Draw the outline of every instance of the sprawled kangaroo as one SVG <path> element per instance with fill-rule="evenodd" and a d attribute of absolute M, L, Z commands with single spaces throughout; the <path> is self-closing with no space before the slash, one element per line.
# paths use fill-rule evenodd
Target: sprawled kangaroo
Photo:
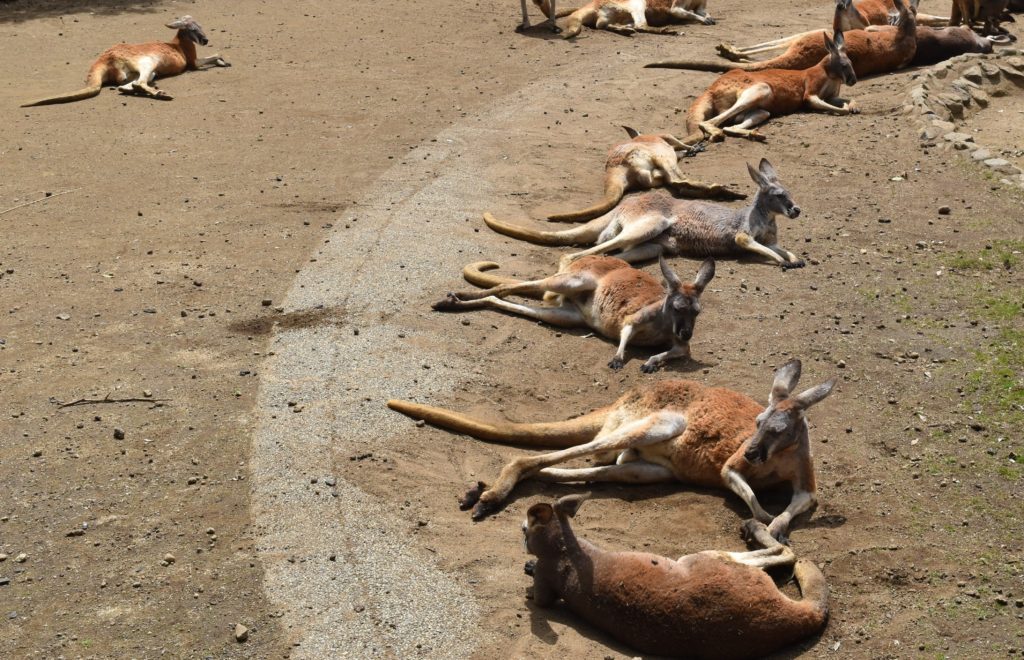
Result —
<path fill-rule="evenodd" d="M 1006 18 L 1013 20 L 1008 14 L 1009 0 L 954 0 L 951 12 L 950 25 L 955 26 L 964 25 L 973 29 L 975 23 L 982 22 L 981 34 L 991 36 L 998 42 L 1003 43 L 1016 40 L 1016 37 L 1000 26 L 1000 22 Z"/>
<path fill-rule="evenodd" d="M 630 35 L 639 32 L 666 34 L 677 34 L 676 30 L 667 26 L 690 21 L 711 25 L 715 22 L 706 12 L 707 0 L 592 0 L 571 13 L 568 18 L 562 36 L 567 39 L 577 36 L 584 26 L 612 31 L 624 35 Z M 548 0 L 533 0 L 547 15 L 552 16 L 544 7 Z"/>
<path fill-rule="evenodd" d="M 834 42 L 824 31 L 821 35 L 829 55 L 814 66 L 801 70 L 771 69 L 754 72 L 734 70 L 721 75 L 690 107 L 687 120 L 688 141 L 700 131 L 714 140 L 722 140 L 726 134 L 761 140 L 765 138 L 754 129 L 772 116 L 790 114 L 804 109 L 841 115 L 855 114 L 859 111 L 853 102 L 845 102 L 837 97 L 842 84 L 853 86 L 858 78 L 844 49 L 843 32 L 837 32 Z"/>
<path fill-rule="evenodd" d="M 685 178 L 679 168 L 677 150 L 692 154 L 694 148 L 684 144 L 670 134 L 640 134 L 632 128 L 623 126 L 631 139 L 615 146 L 609 151 L 605 165 L 604 197 L 601 202 L 580 211 L 551 215 L 548 220 L 574 222 L 588 220 L 608 212 L 619 202 L 628 190 L 644 190 L 662 186 L 668 187 L 681 196 L 694 198 L 741 199 L 746 197 L 718 184 L 709 184 Z"/>
<path fill-rule="evenodd" d="M 198 59 L 195 44 L 208 45 L 208 40 L 200 25 L 190 16 L 186 15 L 168 24 L 169 28 L 177 30 L 176 36 L 169 43 L 153 42 L 141 44 L 117 44 L 101 54 L 94 62 L 89 71 L 86 87 L 75 92 L 45 98 L 24 104 L 24 107 L 71 102 L 93 97 L 99 94 L 105 83 L 119 83 L 119 91 L 127 93 L 140 93 L 153 98 L 168 100 L 172 97 L 151 85 L 154 78 L 176 75 L 188 70 L 195 70 L 208 65 L 224 67 L 231 66 L 218 55 Z"/>
<path fill-rule="evenodd" d="M 859 0 L 852 2 L 848 0 L 837 0 L 839 28 L 845 32 L 856 30 L 872 29 L 873 26 L 886 26 L 898 21 L 899 12 L 892 0 Z M 813 44 L 818 45 L 817 31 L 810 31 L 745 47 L 738 47 L 728 44 L 720 44 L 716 49 L 725 58 L 736 61 L 748 61 L 751 56 L 786 48 L 798 41 L 803 41 L 813 36 Z M 940 27 L 947 26 L 951 18 L 917 13 L 916 18 L 917 25 Z M 854 52 L 850 51 L 851 59 L 855 59 Z M 852 47 L 848 43 L 848 51 Z"/>
<path fill-rule="evenodd" d="M 546 245 L 594 244 L 592 248 L 563 257 L 563 265 L 585 256 L 621 250 L 617 257 L 631 263 L 655 258 L 661 255 L 712 256 L 736 256 L 751 252 L 767 257 L 785 268 L 804 267 L 803 261 L 777 244 L 776 215 L 783 215 L 792 219 L 799 216 L 800 210 L 768 161 L 762 158 L 757 170 L 747 164 L 748 172 L 759 188 L 751 206 L 734 209 L 706 202 L 676 199 L 661 190 L 630 196 L 609 213 L 576 228 L 559 231 L 540 231 L 497 220 L 489 214 L 484 215 L 485 223 L 497 232 L 516 238 Z"/>
<path fill-rule="evenodd" d="M 658 656 L 724 660 L 761 658 L 821 631 L 828 618 L 828 586 L 820 570 L 808 560 L 797 561 L 792 550 L 774 540 L 761 523 L 749 520 L 743 527 L 749 541 L 761 548 L 746 552 L 704 551 L 674 559 L 643 552 L 609 552 L 575 535 L 570 524 L 584 498 L 579 494 L 562 497 L 555 504 L 539 503 L 530 507 L 523 525 L 527 551 L 538 559 L 527 564 L 527 573 L 533 576 L 533 601 L 539 607 L 551 607 L 560 599 L 564 606 L 591 624 L 641 652 Z M 792 567 L 803 599 L 795 600 L 782 593 L 763 567 Z"/>
<path fill-rule="evenodd" d="M 693 283 L 683 283 L 664 261 L 660 262 L 665 287 L 653 276 L 614 257 L 594 256 L 578 260 L 557 274 L 546 278 L 511 284 L 500 284 L 487 290 L 448 294 L 447 298 L 433 305 L 438 311 L 456 311 L 489 308 L 502 310 L 563 327 L 589 327 L 606 337 L 619 340 L 618 349 L 608 366 L 615 371 L 624 367 L 626 348 L 630 343 L 643 346 L 670 346 L 669 350 L 652 356 L 640 368 L 645 373 L 652 373 L 670 359 L 690 357 L 689 344 L 700 309 L 700 296 L 715 272 L 714 259 L 705 259 Z M 541 293 L 556 294 L 558 306 L 537 307 L 509 302 L 503 298 L 512 295 L 533 296 Z"/>
<path fill-rule="evenodd" d="M 801 372 L 800 360 L 792 360 L 776 371 L 767 408 L 731 389 L 708 387 L 690 380 L 663 380 L 630 390 L 610 406 L 562 423 L 485 423 L 451 411 L 405 401 L 389 400 L 388 407 L 428 423 L 486 440 L 535 448 L 560 447 L 559 451 L 517 458 L 506 465 L 491 488 L 479 481 L 459 503 L 463 509 L 471 508 L 474 521 L 497 511 L 518 482 L 529 477 L 555 482 L 601 481 L 646 484 L 676 481 L 704 486 L 730 489 L 744 500 L 756 519 L 769 525 L 771 535 L 783 539 L 793 518 L 815 505 L 815 478 L 805 411 L 829 395 L 835 383 L 834 379 L 793 396 Z M 774 518 L 761 507 L 752 489 L 789 483 L 794 493 L 786 510 Z M 553 468 L 558 464 L 592 455 L 599 466 L 583 468 Z"/>
<path fill-rule="evenodd" d="M 853 71 L 858 78 L 880 73 L 887 73 L 906 67 L 913 59 L 917 48 L 918 32 L 913 11 L 900 0 L 896 0 L 900 8 L 900 18 L 897 26 L 881 28 L 877 31 L 854 30 L 847 33 L 841 30 L 842 5 L 837 5 L 833 26 L 833 34 L 842 34 L 845 54 L 853 66 Z M 727 75 L 740 76 L 734 70 L 749 72 L 768 72 L 780 69 L 799 70 L 810 68 L 831 55 L 819 31 L 793 42 L 784 53 L 772 59 L 758 62 L 730 63 L 719 61 L 666 61 L 648 64 L 652 68 L 670 68 L 715 71 L 729 71 Z"/>

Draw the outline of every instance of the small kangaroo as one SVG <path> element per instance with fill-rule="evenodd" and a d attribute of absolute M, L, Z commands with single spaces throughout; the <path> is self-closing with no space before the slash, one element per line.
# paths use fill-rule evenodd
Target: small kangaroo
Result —
<path fill-rule="evenodd" d="M 449 410 L 398 400 L 387 401 L 391 409 L 440 427 L 489 441 L 534 448 L 559 446 L 559 451 L 516 458 L 505 466 L 492 488 L 478 481 L 459 502 L 463 511 L 472 507 L 472 518 L 477 521 L 498 510 L 519 480 L 532 477 L 553 483 L 595 481 L 647 484 L 675 481 L 730 490 L 743 499 L 756 519 L 769 525 L 769 533 L 777 539 L 784 539 L 793 518 L 815 505 L 815 479 L 805 411 L 828 396 L 836 383 L 835 378 L 796 395 L 790 395 L 800 378 L 801 361 L 791 360 L 776 371 L 767 408 L 731 389 L 708 387 L 690 380 L 663 380 L 629 390 L 613 404 L 565 422 L 541 423 L 486 423 Z M 789 483 L 794 494 L 786 510 L 774 518 L 760 506 L 753 489 Z M 559 463 L 594 455 L 595 468 L 553 468 Z"/>
<path fill-rule="evenodd" d="M 560 498 L 555 504 L 539 503 L 530 507 L 522 525 L 527 551 L 538 558 L 526 564 L 526 572 L 533 577 L 533 603 L 547 609 L 560 599 L 568 609 L 592 625 L 641 652 L 658 656 L 724 660 L 758 659 L 819 632 L 828 619 L 828 587 L 822 572 L 808 560 L 797 561 L 793 551 L 774 540 L 761 523 L 749 520 L 742 528 L 749 541 L 762 548 L 746 552 L 704 551 L 674 559 L 643 552 L 618 552 L 605 550 L 575 535 L 569 522 L 577 513 L 585 496 L 571 495 Z M 803 599 L 795 600 L 782 593 L 764 569 L 768 567 L 792 568 Z"/>
<path fill-rule="evenodd" d="M 141 44 L 118 44 L 103 52 L 91 65 L 87 78 L 87 87 L 74 92 L 49 97 L 26 103 L 21 107 L 27 107 L 72 102 L 97 96 L 105 83 L 119 83 L 118 90 L 124 93 L 142 94 L 155 99 L 168 100 L 173 98 L 165 92 L 152 86 L 153 78 L 176 75 L 188 70 L 196 70 L 208 65 L 224 67 L 231 66 L 219 54 L 197 59 L 196 44 L 207 45 L 208 40 L 201 26 L 190 16 L 186 15 L 165 26 L 178 32 L 170 42 L 152 42 Z"/>
<path fill-rule="evenodd" d="M 710 25 L 716 23 L 706 12 L 707 0 L 592 0 L 571 13 L 566 22 L 566 28 L 562 34 L 563 38 L 569 39 L 578 35 L 584 26 L 611 31 L 626 36 L 641 32 L 661 34 L 679 34 L 669 25 L 692 21 Z M 544 8 L 548 0 L 533 0 L 548 16 L 552 14 Z"/>
<path fill-rule="evenodd" d="M 687 146 L 670 134 L 641 134 L 629 127 L 623 126 L 631 139 L 615 146 L 609 151 L 605 165 L 604 197 L 601 202 L 580 211 L 551 215 L 547 219 L 558 222 L 575 222 L 589 220 L 612 210 L 628 190 L 644 190 L 662 186 L 668 187 L 681 196 L 694 198 L 741 199 L 747 197 L 718 184 L 709 184 L 685 178 L 679 168 L 677 151 L 683 151 L 688 155 L 694 155 L 701 148 Z"/>
<path fill-rule="evenodd" d="M 557 274 L 543 279 L 502 284 L 480 291 L 449 293 L 445 299 L 434 304 L 433 309 L 440 311 L 457 311 L 490 308 L 506 311 L 561 327 L 589 327 L 606 337 L 619 340 L 618 349 L 608 365 L 613 371 L 624 367 L 626 347 L 631 343 L 643 346 L 670 346 L 669 350 L 650 357 L 640 368 L 643 373 L 652 373 L 670 359 L 690 357 L 689 346 L 697 316 L 701 310 L 700 297 L 715 271 L 714 259 L 705 259 L 693 283 L 683 283 L 663 259 L 659 260 L 665 286 L 653 276 L 615 257 L 593 256 L 576 261 Z M 538 307 L 508 302 L 503 298 L 510 295 L 535 296 L 542 293 L 556 294 L 557 307 Z M 471 265 L 466 269 L 494 267 L 498 265 L 485 262 Z"/>
<path fill-rule="evenodd" d="M 841 30 L 843 5 L 850 0 L 839 0 L 833 22 L 833 34 L 842 34 L 845 53 L 853 65 L 853 70 L 858 78 L 880 73 L 887 73 L 903 68 L 913 61 L 919 38 L 928 38 L 928 34 L 917 28 L 913 11 L 898 0 L 901 10 L 899 23 L 896 27 L 886 26 L 875 31 L 855 30 L 846 33 Z M 821 37 L 820 31 L 794 41 L 783 54 L 768 60 L 755 62 L 728 63 L 720 61 L 666 61 L 647 64 L 648 68 L 667 68 L 712 71 L 734 71 L 765 72 L 778 69 L 800 70 L 810 68 L 831 54 Z"/>
<path fill-rule="evenodd" d="M 498 220 L 489 214 L 484 214 L 484 221 L 492 229 L 507 236 L 546 245 L 592 244 L 592 248 L 563 257 L 563 267 L 575 260 L 589 255 L 621 250 L 616 256 L 625 261 L 633 263 L 661 256 L 683 255 L 692 257 L 737 256 L 751 252 L 767 257 L 786 269 L 804 267 L 804 261 L 777 244 L 776 215 L 782 215 L 795 220 L 801 212 L 788 190 L 782 185 L 774 168 L 766 159 L 762 159 L 757 169 L 747 164 L 748 173 L 759 188 L 751 205 L 738 210 L 706 202 L 676 199 L 661 190 L 629 196 L 612 211 L 576 228 L 558 231 L 539 231 Z"/>
<path fill-rule="evenodd" d="M 753 72 L 734 70 L 721 75 L 693 104 L 688 112 L 687 129 L 693 137 L 699 130 L 713 141 L 722 140 L 726 134 L 764 141 L 764 136 L 754 129 L 774 115 L 790 114 L 804 109 L 841 115 L 858 114 L 859 110 L 853 101 L 847 102 L 837 97 L 842 84 L 851 86 L 857 83 L 857 76 L 844 48 L 843 32 L 838 31 L 834 41 L 825 32 L 821 32 L 828 55 L 816 65 L 803 70 L 770 69 Z"/>
<path fill-rule="evenodd" d="M 898 20 L 899 14 L 892 0 L 837 0 L 837 7 L 841 12 L 838 17 L 841 30 L 845 32 L 895 24 Z M 745 47 L 738 47 L 728 44 L 721 44 L 716 48 L 721 56 L 734 61 L 746 62 L 750 56 L 787 48 L 797 41 L 803 41 L 814 36 L 813 44 L 818 45 L 817 31 L 809 31 Z M 916 13 L 916 24 L 936 27 L 944 27 L 950 23 L 950 18 Z M 851 59 L 856 59 L 848 43 Z"/>

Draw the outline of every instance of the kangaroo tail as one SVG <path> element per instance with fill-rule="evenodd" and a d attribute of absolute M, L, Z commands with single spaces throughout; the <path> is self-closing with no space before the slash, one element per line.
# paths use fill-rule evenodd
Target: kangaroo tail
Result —
<path fill-rule="evenodd" d="M 819 617 L 822 624 L 827 620 L 829 611 L 829 590 L 825 579 L 819 568 L 812 562 L 808 560 L 798 560 L 794 567 L 795 577 L 799 585 L 803 601 L 814 608 L 815 614 Z"/>
<path fill-rule="evenodd" d="M 557 222 L 578 222 L 590 220 L 608 212 L 616 206 L 625 193 L 627 185 L 626 173 L 623 168 L 616 168 L 606 173 L 604 197 L 601 202 L 579 211 L 550 215 L 547 219 Z"/>
<path fill-rule="evenodd" d="M 648 63 L 643 68 L 656 68 L 679 69 L 703 71 L 716 72 L 726 72 L 733 69 L 748 70 L 756 70 L 747 67 L 759 65 L 756 63 L 743 63 L 720 61 L 688 60 L 671 60 Z"/>
<path fill-rule="evenodd" d="M 100 94 L 104 80 L 104 68 L 100 63 L 96 63 L 91 68 L 87 80 L 87 86 L 77 91 L 48 97 L 25 103 L 20 107 L 29 107 L 72 102 L 89 98 L 94 97 Z"/>
<path fill-rule="evenodd" d="M 593 243 L 611 220 L 607 215 L 599 217 L 575 228 L 558 231 L 545 231 L 528 228 L 498 220 L 488 213 L 484 213 L 484 222 L 493 230 L 504 235 L 542 245 L 572 245 Z"/>
<path fill-rule="evenodd" d="M 502 285 L 511 285 L 520 284 L 522 280 L 485 273 L 487 271 L 499 268 L 499 264 L 493 262 L 482 261 L 469 264 L 464 267 L 462 272 L 465 280 L 474 285 L 483 288 L 490 288 Z"/>
<path fill-rule="evenodd" d="M 467 434 L 479 439 L 506 444 L 531 447 L 560 448 L 572 447 L 589 441 L 599 432 L 610 411 L 610 407 L 598 410 L 567 421 L 547 423 L 522 423 L 504 422 L 488 423 L 448 410 L 400 400 L 389 400 L 387 404 L 389 408 L 413 418 L 421 419 L 433 425 L 453 431 Z"/>
<path fill-rule="evenodd" d="M 714 116 L 714 98 L 710 88 L 696 99 L 688 111 L 687 120 L 687 130 L 690 135 L 682 141 L 689 144 L 691 136 L 700 131 L 700 124 Z"/>

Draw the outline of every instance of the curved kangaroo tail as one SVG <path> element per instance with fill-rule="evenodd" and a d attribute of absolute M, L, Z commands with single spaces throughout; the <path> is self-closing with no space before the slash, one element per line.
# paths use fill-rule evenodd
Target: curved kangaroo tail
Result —
<path fill-rule="evenodd" d="M 644 65 L 644 68 L 656 68 L 679 69 L 703 71 L 716 72 L 726 72 L 733 69 L 748 70 L 758 70 L 750 67 L 757 67 L 760 63 L 754 62 L 742 63 L 722 61 L 688 60 L 671 60 L 648 63 Z"/>
<path fill-rule="evenodd" d="M 87 86 L 74 92 L 47 97 L 22 104 L 21 107 L 29 107 L 78 101 L 97 96 L 102 90 L 104 74 L 104 68 L 100 63 L 96 63 L 91 68 L 87 80 Z"/>
<path fill-rule="evenodd" d="M 499 264 L 493 262 L 481 261 L 469 264 L 464 267 L 462 272 L 465 280 L 470 283 L 478 287 L 485 288 L 492 288 L 501 285 L 513 285 L 522 283 L 522 280 L 490 274 L 483 272 L 499 268 Z"/>
<path fill-rule="evenodd" d="M 548 219 L 555 222 L 578 222 L 590 220 L 606 213 L 613 209 L 624 196 L 627 186 L 627 176 L 625 168 L 617 167 L 608 171 L 605 178 L 605 187 L 604 196 L 601 202 L 579 211 L 550 215 Z"/>
<path fill-rule="evenodd" d="M 545 231 L 528 228 L 498 220 L 489 213 L 484 213 L 484 222 L 493 230 L 504 235 L 542 245 L 579 245 L 593 243 L 612 219 L 606 215 L 599 217 L 575 228 L 558 231 Z"/>
<path fill-rule="evenodd" d="M 506 444 L 531 447 L 564 448 L 585 443 L 597 435 L 610 411 L 610 406 L 566 421 L 547 423 L 524 423 L 502 422 L 488 423 L 448 410 L 401 400 L 389 400 L 387 404 L 389 408 L 413 418 L 423 420 L 435 426 L 462 433 L 484 440 Z"/>
<path fill-rule="evenodd" d="M 686 124 L 689 135 L 683 142 L 690 142 L 689 138 L 696 133 L 701 132 L 700 124 L 714 116 L 714 97 L 710 88 L 700 95 L 689 109 Z"/>
<path fill-rule="evenodd" d="M 812 561 L 802 559 L 797 561 L 794 567 L 794 573 L 802 594 L 802 601 L 813 607 L 816 614 L 822 626 L 827 619 L 829 612 L 829 590 L 825 579 L 819 568 Z"/>

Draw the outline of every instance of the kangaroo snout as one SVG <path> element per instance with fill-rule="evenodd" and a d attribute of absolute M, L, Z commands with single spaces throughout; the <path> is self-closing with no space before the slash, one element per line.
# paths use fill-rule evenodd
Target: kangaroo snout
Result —
<path fill-rule="evenodd" d="M 801 212 L 800 207 L 793 205 L 787 212 L 787 218 L 794 219 L 800 216 Z"/>
<path fill-rule="evenodd" d="M 743 456 L 750 464 L 758 464 L 764 462 L 767 457 L 766 455 L 767 451 L 765 447 L 761 442 L 747 449 Z"/>

